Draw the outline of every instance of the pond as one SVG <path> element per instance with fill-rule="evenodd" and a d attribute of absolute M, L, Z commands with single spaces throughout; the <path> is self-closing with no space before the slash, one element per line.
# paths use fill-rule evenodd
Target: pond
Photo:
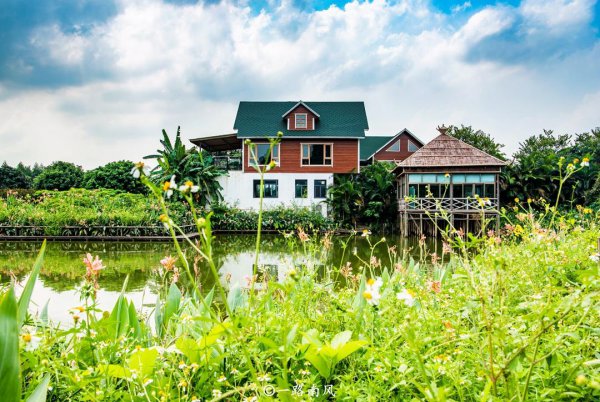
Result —
<path fill-rule="evenodd" d="M 85 270 L 82 260 L 86 253 L 99 256 L 105 267 L 100 274 L 97 301 L 102 310 L 111 310 L 128 275 L 127 297 L 131 299 L 138 308 L 144 306 L 150 309 L 154 304 L 160 281 L 156 272 L 160 265 L 160 260 L 168 255 L 177 256 L 173 243 L 118 242 L 49 242 L 47 246 L 43 266 L 33 294 L 30 310 L 39 312 L 48 301 L 48 315 L 55 322 L 69 323 L 71 319 L 68 309 L 82 304 L 77 289 L 82 283 Z M 383 243 L 380 237 L 371 236 L 368 240 L 360 236 L 339 236 L 331 238 L 331 244 L 328 248 L 320 241 L 307 247 L 294 237 L 286 239 L 283 235 L 263 235 L 261 239 L 261 252 L 258 264 L 272 276 L 283 279 L 289 269 L 301 265 L 314 264 L 318 272 L 324 273 L 326 267 L 338 267 L 350 261 L 355 274 L 372 256 L 382 261 L 383 265 L 392 266 L 389 248 L 395 249 L 400 256 L 404 251 L 418 258 L 420 251 L 417 240 L 389 236 Z M 256 238 L 252 235 L 219 234 L 214 241 L 214 260 L 222 278 L 230 277 L 231 283 L 245 284 L 252 271 Z M 19 294 L 25 284 L 40 247 L 41 242 L 0 242 L 0 283 L 5 284 L 15 280 L 16 290 Z M 183 249 L 191 264 L 195 263 L 203 291 L 209 291 L 214 285 L 214 279 L 205 262 L 194 258 L 193 250 L 189 247 Z M 440 244 L 429 242 L 424 246 L 433 252 Z M 378 243 L 371 251 L 370 243 Z"/>

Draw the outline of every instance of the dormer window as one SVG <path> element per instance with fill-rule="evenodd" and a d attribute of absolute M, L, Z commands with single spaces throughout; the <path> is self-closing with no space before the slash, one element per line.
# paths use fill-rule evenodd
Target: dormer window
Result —
<path fill-rule="evenodd" d="M 307 127 L 307 114 L 305 113 L 297 113 L 293 116 L 295 116 L 295 128 L 298 129 L 306 129 Z"/>
<path fill-rule="evenodd" d="M 400 144 L 400 139 L 393 144 L 393 145 L 388 148 L 388 151 L 393 152 L 400 152 L 401 149 Z"/>

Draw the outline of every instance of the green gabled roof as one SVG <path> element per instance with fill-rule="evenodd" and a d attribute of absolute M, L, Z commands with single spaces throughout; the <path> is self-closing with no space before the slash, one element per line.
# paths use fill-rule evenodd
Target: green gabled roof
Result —
<path fill-rule="evenodd" d="M 301 131 L 287 130 L 286 120 L 282 116 L 298 103 L 293 101 L 285 102 L 263 102 L 241 101 L 239 106 L 234 125 L 234 129 L 238 130 L 238 138 L 249 138 L 274 137 L 278 131 L 283 132 L 285 138 L 313 138 L 317 137 L 328 138 L 364 138 L 368 125 L 364 102 L 302 102 L 321 116 L 316 119 L 315 130 Z"/>
<path fill-rule="evenodd" d="M 393 135 L 391 136 L 367 136 L 360 140 L 360 160 L 363 161 L 368 159 L 371 157 L 389 141 L 397 135 Z"/>

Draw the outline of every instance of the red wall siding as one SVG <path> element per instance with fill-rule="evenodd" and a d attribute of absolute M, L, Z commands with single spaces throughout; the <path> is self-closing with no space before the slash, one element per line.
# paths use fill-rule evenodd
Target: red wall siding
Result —
<path fill-rule="evenodd" d="M 374 156 L 375 160 L 381 161 L 385 160 L 392 161 L 390 160 L 402 161 L 414 153 L 408 151 L 408 141 L 412 138 L 404 132 L 399 137 L 397 137 L 385 148 L 378 152 Z M 395 144 L 398 139 L 400 140 L 400 152 L 395 152 L 386 150 L 390 147 Z M 419 148 L 421 147 L 419 143 L 415 140 L 413 138 L 411 142 Z"/>
<path fill-rule="evenodd" d="M 313 119 L 314 119 L 316 123 L 316 116 L 306 108 L 304 106 L 300 105 L 289 114 L 286 118 L 288 121 L 288 126 L 290 130 L 306 131 L 310 130 L 314 130 Z M 301 114 L 305 113 L 307 116 L 307 128 L 295 128 L 295 113 L 301 113 Z"/>
<path fill-rule="evenodd" d="M 280 153 L 279 166 L 275 167 L 271 172 L 278 173 L 349 173 L 358 171 L 358 140 L 343 140 L 315 139 L 300 140 L 292 139 L 284 140 L 280 144 Z M 332 144 L 333 162 L 333 166 L 301 166 L 301 143 L 317 143 Z M 254 168 L 249 165 L 249 157 L 248 146 L 244 144 L 244 172 L 255 172 Z M 254 143 L 265 143 L 256 141 Z"/>

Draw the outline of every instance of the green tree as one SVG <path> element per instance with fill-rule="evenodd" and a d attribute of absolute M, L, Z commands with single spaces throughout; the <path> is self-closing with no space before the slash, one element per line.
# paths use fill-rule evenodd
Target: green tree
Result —
<path fill-rule="evenodd" d="M 187 149 L 181 140 L 180 134 L 180 127 L 178 127 L 174 143 L 171 141 L 167 133 L 163 128 L 162 132 L 163 138 L 160 142 L 164 148 L 157 150 L 157 154 L 145 156 L 144 159 L 155 159 L 158 165 L 152 170 L 150 176 L 151 180 L 158 184 L 169 181 L 172 176 L 175 176 L 177 182 L 182 183 L 189 180 L 200 187 L 199 191 L 196 195 L 196 201 L 201 205 L 206 205 L 210 202 L 218 202 L 223 199 L 221 192 L 222 188 L 217 179 L 225 173 L 213 164 L 210 155 L 205 152 L 199 152 L 196 148 Z"/>
<path fill-rule="evenodd" d="M 31 182 L 30 178 L 17 168 L 10 167 L 5 161 L 0 167 L 0 189 L 26 189 L 31 188 Z"/>
<path fill-rule="evenodd" d="M 75 188 L 80 187 L 83 177 L 83 171 L 81 167 L 68 162 L 58 161 L 53 163 L 43 170 L 34 180 L 34 189 L 59 190 L 67 190 L 71 188 Z"/>
<path fill-rule="evenodd" d="M 372 229 L 381 230 L 391 229 L 397 220 L 397 200 L 395 175 L 393 173 L 394 164 L 387 162 L 375 162 L 374 164 L 362 168 L 361 173 L 356 175 L 336 175 L 334 185 L 329 188 L 327 203 L 330 207 L 335 220 L 348 226 L 354 226 L 358 224 L 367 225 Z"/>
<path fill-rule="evenodd" d="M 489 154 L 490 155 L 495 157 L 504 161 L 507 160 L 506 155 L 501 150 L 505 145 L 496 142 L 491 135 L 486 133 L 481 130 L 476 130 L 469 126 L 460 125 L 462 127 L 451 126 L 448 134 Z"/>
<path fill-rule="evenodd" d="M 105 165 L 89 171 L 85 172 L 82 183 L 82 187 L 88 189 L 97 189 L 102 188 L 120 190 L 131 193 L 145 193 L 146 190 L 139 180 L 135 179 L 131 173 L 134 166 L 132 161 L 124 161 L 111 162 Z"/>

